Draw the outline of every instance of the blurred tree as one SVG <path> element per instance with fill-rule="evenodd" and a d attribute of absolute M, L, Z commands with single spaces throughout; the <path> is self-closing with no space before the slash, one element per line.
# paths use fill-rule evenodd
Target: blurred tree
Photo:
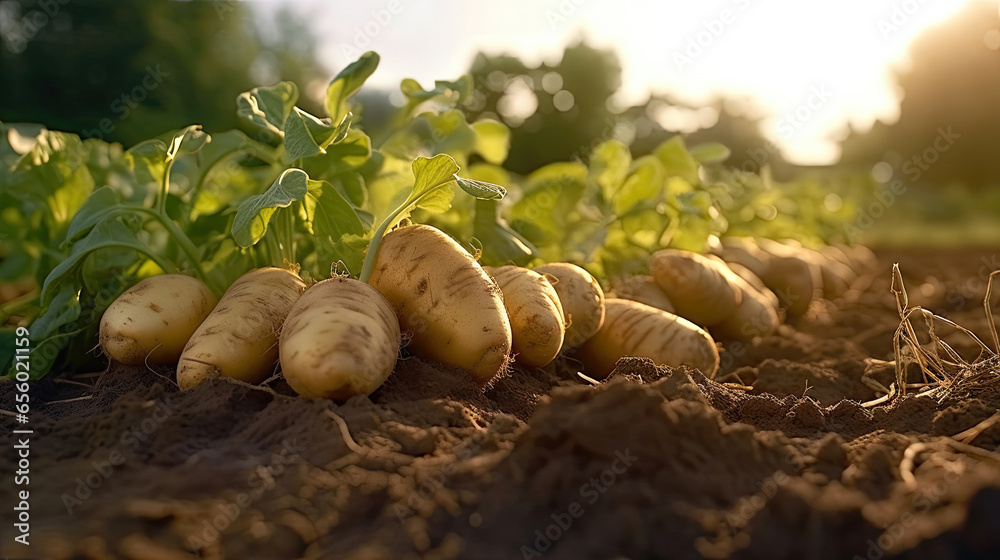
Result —
<path fill-rule="evenodd" d="M 862 133 L 850 129 L 843 144 L 842 165 L 868 166 L 884 160 L 893 167 L 895 177 L 911 182 L 938 184 L 957 181 L 976 187 L 1000 183 L 1000 168 L 996 164 L 996 133 L 1000 126 L 1000 32 L 995 3 L 970 2 L 950 19 L 919 36 L 910 48 L 910 69 L 897 73 L 897 83 L 904 93 L 898 121 L 894 123 L 877 122 L 870 130 Z"/>
<path fill-rule="evenodd" d="M 514 172 L 526 173 L 547 163 L 567 160 L 588 155 L 592 139 L 612 138 L 615 122 L 607 102 L 620 86 L 621 68 L 614 52 L 594 48 L 580 42 L 565 48 L 562 59 L 556 65 L 542 64 L 533 68 L 527 66 L 519 59 L 505 55 L 496 56 L 478 55 L 471 68 L 475 86 L 475 93 L 468 108 L 472 117 L 486 116 L 499 119 L 512 129 L 511 149 L 507 165 Z"/>
<path fill-rule="evenodd" d="M 266 29 L 257 24 L 247 4 L 231 0 L 203 1 L 147 0 L 139 3 L 114 0 L 1 0 L 0 5 L 0 71 L 6 87 L 0 88 L 0 121 L 42 123 L 50 127 L 130 145 L 156 134 L 197 122 L 212 131 L 236 127 L 235 96 L 255 86 L 290 78 L 304 88 L 313 80 L 329 78 L 313 59 L 315 40 L 304 25 L 287 12 L 279 12 Z M 303 94 L 302 104 L 319 113 L 320 109 Z"/>
<path fill-rule="evenodd" d="M 679 133 L 686 134 L 689 145 L 716 140 L 730 147 L 733 154 L 726 165 L 756 172 L 762 164 L 768 163 L 780 175 L 788 168 L 778 149 L 762 136 L 759 120 L 747 100 L 719 99 L 706 108 L 678 102 L 669 95 L 654 94 L 645 103 L 622 109 L 616 107 L 613 97 L 621 85 L 621 66 L 615 52 L 594 48 L 582 41 L 566 48 L 560 61 L 554 65 L 545 63 L 531 68 L 518 58 L 507 55 L 477 55 L 470 71 L 475 81 L 474 94 L 466 108 L 471 118 L 488 117 L 500 120 L 512 128 L 511 149 L 506 166 L 522 175 L 548 163 L 587 157 L 593 146 L 602 141 L 614 138 L 630 144 L 635 156 L 648 154 L 663 141 Z M 672 126 L 664 112 L 688 117 L 683 125 Z"/>

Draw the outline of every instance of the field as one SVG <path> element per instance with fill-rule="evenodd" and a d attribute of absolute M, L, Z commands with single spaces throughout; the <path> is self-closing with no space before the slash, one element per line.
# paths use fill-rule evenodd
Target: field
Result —
<path fill-rule="evenodd" d="M 483 390 L 459 370 L 413 357 L 400 362 L 389 382 L 370 397 L 358 396 L 343 404 L 298 398 L 281 379 L 257 386 L 221 378 L 179 393 L 169 367 L 111 367 L 108 371 L 50 376 L 33 386 L 32 399 L 49 403 L 34 410 L 31 447 L 33 547 L 43 558 L 386 558 L 655 558 L 752 558 L 985 558 L 1000 545 L 996 528 L 1000 511 L 1000 456 L 988 449 L 1000 442 L 1000 424 L 987 422 L 967 445 L 951 438 L 992 418 L 1000 403 L 996 388 L 941 402 L 911 394 L 884 405 L 861 407 L 894 381 L 893 334 L 900 322 L 889 284 L 891 263 L 899 262 L 913 303 L 945 315 L 990 340 L 980 304 L 991 250 L 883 251 L 876 274 L 858 279 L 842 299 L 814 301 L 806 316 L 748 344 L 728 343 L 715 381 L 685 367 L 671 369 L 641 358 L 625 358 L 609 378 L 595 386 L 576 375 L 580 365 L 562 358 L 539 370 L 518 368 Z M 10 383 L 0 389 L 0 409 L 14 408 Z M 0 459 L 5 473 L 16 468 L 11 454 Z M 946 334 L 961 353 L 975 348 Z M 4 429 L 17 427 L 11 418 L 3 417 Z"/>

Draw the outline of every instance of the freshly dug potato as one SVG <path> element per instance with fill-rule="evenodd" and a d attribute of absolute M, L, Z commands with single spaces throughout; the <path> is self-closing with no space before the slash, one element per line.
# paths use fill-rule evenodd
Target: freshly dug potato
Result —
<path fill-rule="evenodd" d="M 736 279 L 730 280 L 741 289 L 742 299 L 736 311 L 719 324 L 710 327 L 711 334 L 720 338 L 748 341 L 759 336 L 767 336 L 774 333 L 780 324 L 776 298 L 773 300 L 755 289 L 752 285 L 737 274 Z M 772 298 L 774 294 L 767 290 Z"/>
<path fill-rule="evenodd" d="M 512 349 L 518 363 L 530 367 L 541 367 L 551 362 L 558 354 L 562 347 L 565 333 L 565 319 L 558 295 L 551 282 L 543 275 L 528 269 L 512 265 L 498 267 L 486 267 L 485 271 L 494 277 L 503 294 L 503 300 L 512 330 Z"/>
<path fill-rule="evenodd" d="M 737 263 L 727 263 L 727 266 L 736 274 L 750 285 L 757 293 L 761 295 L 770 306 L 774 308 L 779 319 L 779 323 L 784 321 L 784 312 L 777 297 L 764 283 L 760 278 L 749 269 L 744 266 Z"/>
<path fill-rule="evenodd" d="M 417 356 L 467 369 L 479 383 L 486 383 L 508 366 L 512 342 L 511 326 L 505 309 L 501 290 L 469 253 L 450 237 L 437 229 L 426 225 L 414 225 L 397 229 L 385 235 L 378 250 L 369 282 L 393 306 L 402 330 L 413 333 L 409 348 Z"/>
<path fill-rule="evenodd" d="M 179 274 L 166 274 L 144 279 L 126 291 L 108 307 L 103 316 L 100 325 L 100 344 L 105 354 L 113 360 L 127 365 L 160 364 L 176 364 L 191 336 L 216 305 L 217 299 L 203 282 L 195 278 Z"/>
<path fill-rule="evenodd" d="M 597 333 L 580 347 L 577 357 L 583 362 L 587 375 L 597 379 L 604 379 L 613 369 L 618 359 L 627 356 L 648 357 L 656 363 L 673 367 L 685 365 L 698 369 L 708 377 L 713 377 L 719 366 L 719 353 L 714 341 L 708 333 L 686 319 L 641 303 L 617 298 L 608 298 L 605 302 L 606 316 L 604 325 Z"/>
<path fill-rule="evenodd" d="M 601 327 L 604 321 L 604 292 L 595 278 L 583 268 L 570 263 L 558 262 L 535 267 L 534 271 L 554 277 L 558 281 L 553 285 L 559 298 L 568 326 L 565 333 L 563 348 L 574 348 L 595 334 Z"/>
<path fill-rule="evenodd" d="M 650 258 L 650 271 L 657 284 L 663 291 L 679 315 L 697 324 L 707 326 L 720 323 L 735 312 L 741 301 L 742 295 L 740 290 L 730 281 L 737 276 L 723 264 L 696 253 L 672 249 L 666 249 L 655 252 Z"/>
<path fill-rule="evenodd" d="M 395 311 L 380 293 L 368 284 L 346 277 L 335 277 L 320 282 L 308 288 L 292 307 L 286 319 L 279 338 L 279 357 L 285 379 L 299 395 L 317 398 L 324 397 L 342 402 L 355 395 L 369 395 L 384 383 L 394 369 L 400 343 L 400 330 Z"/>
<path fill-rule="evenodd" d="M 859 275 L 860 271 L 855 268 L 856 263 L 842 249 L 840 245 L 827 245 L 820 248 L 819 251 L 828 261 L 836 262 L 845 267 L 850 271 L 848 279 L 849 284 L 853 282 Z"/>
<path fill-rule="evenodd" d="M 273 373 L 278 359 L 278 334 L 292 306 L 306 288 L 305 284 L 293 271 L 277 268 L 263 268 L 251 271 L 237 279 L 225 293 L 214 310 L 200 326 L 185 346 L 177 367 L 177 383 L 182 390 L 190 389 L 209 378 L 224 376 L 258 384 Z"/>
<path fill-rule="evenodd" d="M 822 294 L 822 274 L 818 265 L 802 257 L 798 249 L 765 239 L 758 242 L 750 238 L 736 237 L 722 239 L 722 246 L 715 251 L 725 262 L 743 265 L 761 279 L 764 283 L 778 298 L 782 308 L 791 316 L 796 317 L 805 314 L 811 302 Z"/>
<path fill-rule="evenodd" d="M 791 316 L 799 317 L 805 314 L 813 300 L 823 296 L 822 273 L 819 266 L 809 258 L 803 256 L 799 248 L 792 247 L 767 239 L 762 239 L 758 242 L 761 249 L 770 256 L 765 274 L 760 277 L 770 289 L 775 292 L 781 302 Z"/>
<path fill-rule="evenodd" d="M 624 279 L 615 285 L 615 296 L 622 299 L 626 299 L 639 302 L 664 311 L 675 313 L 675 309 L 669 299 L 651 275 L 637 275 Z"/>

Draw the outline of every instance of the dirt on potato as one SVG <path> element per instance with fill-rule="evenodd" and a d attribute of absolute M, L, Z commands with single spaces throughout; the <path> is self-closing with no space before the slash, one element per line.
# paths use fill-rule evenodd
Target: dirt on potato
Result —
<path fill-rule="evenodd" d="M 992 251 L 882 252 L 879 274 L 861 278 L 841 300 L 814 302 L 806 315 L 766 339 L 726 345 L 719 374 L 711 381 L 694 369 L 657 367 L 645 359 L 624 358 L 605 382 L 594 386 L 576 374 L 578 365 L 566 358 L 535 370 L 517 369 L 483 389 L 462 371 L 412 358 L 401 361 L 389 382 L 369 398 L 356 397 L 344 404 L 296 397 L 281 379 L 261 388 L 226 379 L 212 379 L 187 392 L 178 391 L 170 368 L 115 367 L 88 376 L 51 376 L 33 387 L 31 420 L 23 427 L 5 414 L 0 472 L 17 471 L 13 428 L 30 427 L 30 548 L 14 543 L 13 475 L 0 484 L 0 558 L 456 559 L 835 558 L 995 558 L 1000 549 L 1000 422 L 990 425 L 964 445 L 951 437 L 990 419 L 1000 408 L 1000 387 L 944 402 L 911 395 L 877 406 L 863 407 L 893 381 L 892 338 L 899 321 L 888 281 L 891 262 L 900 262 L 912 304 L 923 305 L 990 339 L 980 305 Z M 14 411 L 14 388 L 0 384 L 0 409 Z M 940 332 L 960 353 L 976 347 L 960 335 Z"/>

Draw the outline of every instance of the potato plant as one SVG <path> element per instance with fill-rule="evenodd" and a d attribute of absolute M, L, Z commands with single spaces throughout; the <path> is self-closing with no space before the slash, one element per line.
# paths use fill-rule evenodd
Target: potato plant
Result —
<path fill-rule="evenodd" d="M 37 232 L 0 239 L 0 296 L 0 343 L 9 340 L 15 326 L 31 324 L 36 378 L 98 339 L 106 357 L 128 365 L 176 365 L 178 385 L 187 390 L 219 375 L 257 384 L 278 371 L 302 396 L 341 399 L 371 394 L 392 374 L 399 351 L 456 367 L 484 385 L 517 367 L 542 367 L 563 354 L 582 356 L 588 375 L 605 376 L 619 356 L 644 355 L 666 365 L 692 365 L 711 375 L 719 359 L 708 329 L 722 340 L 771 335 L 785 316 L 800 317 L 814 298 L 844 295 L 870 258 L 860 249 L 818 243 L 822 235 L 833 239 L 838 221 L 827 215 L 821 233 L 765 225 L 740 213 L 745 206 L 764 216 L 768 207 L 787 202 L 770 178 L 722 170 L 729 150 L 715 143 L 688 147 L 680 137 L 671 138 L 647 155 L 634 158 L 625 144 L 611 139 L 577 160 L 547 165 L 521 177 L 504 169 L 510 134 L 503 124 L 487 119 L 469 122 L 461 108 L 473 96 L 470 78 L 437 82 L 427 90 L 411 79 L 400 85 L 405 101 L 386 127 L 373 131 L 356 122 L 352 98 L 378 66 L 378 55 L 367 52 L 330 80 L 321 118 L 298 107 L 299 87 L 287 81 L 240 94 L 235 107 L 247 131 L 208 133 L 195 125 L 126 148 L 30 125 L 0 123 L 0 199 L 5 205 L 5 232 Z M 748 239 L 756 227 L 783 242 Z M 807 209 L 809 189 L 795 191 L 799 210 Z M 0 344 L 0 362 L 9 363 L 11 354 Z M 605 299 L 604 288 L 613 288 L 618 297 Z M 710 249 L 723 261 L 701 255 Z"/>

